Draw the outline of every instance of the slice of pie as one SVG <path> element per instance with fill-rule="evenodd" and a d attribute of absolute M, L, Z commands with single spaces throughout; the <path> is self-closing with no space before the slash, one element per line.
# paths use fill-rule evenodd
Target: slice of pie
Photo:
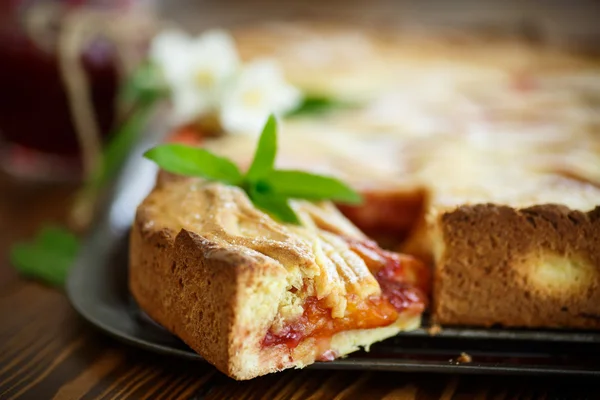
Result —
<path fill-rule="evenodd" d="M 239 380 L 247 379 L 288 368 L 300 368 L 315 362 L 333 360 L 404 331 L 418 328 L 426 305 L 429 288 L 429 269 L 415 258 L 382 250 L 344 217 L 332 203 L 291 202 L 301 221 L 301 225 L 281 224 L 255 207 L 242 189 L 198 179 L 161 175 L 154 189 L 138 208 L 131 235 L 130 266 L 130 290 L 141 308 L 153 319 L 182 340 L 225 374 Z"/>

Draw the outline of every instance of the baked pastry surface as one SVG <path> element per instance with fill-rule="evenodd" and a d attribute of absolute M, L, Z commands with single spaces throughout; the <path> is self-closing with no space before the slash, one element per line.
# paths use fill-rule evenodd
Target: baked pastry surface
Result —
<path fill-rule="evenodd" d="M 417 328 L 426 305 L 429 280 L 428 268 L 414 258 L 383 251 L 356 228 L 330 203 L 315 204 L 301 201 L 292 204 L 302 221 L 302 226 L 282 224 L 255 208 L 241 189 L 200 180 L 161 175 L 156 187 L 139 207 L 131 235 L 130 270 L 130 288 L 135 299 L 150 317 L 176 335 L 224 373 L 237 379 L 246 379 L 292 367 L 300 368 L 319 360 L 325 361 L 340 357 L 405 330 Z"/>
<path fill-rule="evenodd" d="M 362 206 L 340 206 L 340 210 L 370 237 L 426 260 L 434 266 L 433 317 L 445 325 L 560 327 L 598 328 L 597 285 L 600 267 L 596 249 L 600 230 L 595 218 L 600 198 L 600 64 L 595 57 L 511 38 L 491 38 L 482 36 L 428 37 L 390 30 L 281 24 L 240 30 L 235 36 L 245 57 L 272 56 L 281 61 L 291 81 L 311 92 L 354 99 L 362 105 L 356 109 L 286 120 L 282 127 L 279 165 L 284 168 L 303 168 L 341 177 L 363 193 L 367 200 Z M 225 137 L 207 141 L 202 145 L 244 162 L 243 149 L 248 149 L 253 138 Z"/>

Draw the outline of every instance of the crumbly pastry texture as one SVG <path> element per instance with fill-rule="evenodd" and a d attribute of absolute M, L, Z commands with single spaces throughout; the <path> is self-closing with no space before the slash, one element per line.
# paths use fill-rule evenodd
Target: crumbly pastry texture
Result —
<path fill-rule="evenodd" d="M 294 202 L 294 207 L 303 222 L 301 226 L 279 224 L 254 206 L 240 188 L 188 178 L 159 179 L 157 186 L 139 207 L 131 235 L 130 272 L 130 287 L 136 301 L 153 318 L 226 374 L 237 379 L 246 379 L 292 367 L 300 368 L 315 362 L 340 357 L 405 330 L 418 328 L 424 307 L 425 294 L 402 312 L 389 314 L 392 319 L 371 324 L 363 318 L 347 323 L 349 328 L 299 338 L 291 347 L 286 341 L 295 339 L 286 329 L 301 321 L 312 299 L 319 299 L 327 314 L 309 323 L 335 324 L 336 319 L 344 322 L 375 298 L 381 297 L 382 289 L 364 259 L 351 249 L 347 241 L 363 241 L 368 239 L 329 203 Z M 420 296 L 421 278 L 408 274 L 405 280 L 406 286 L 414 286 L 413 294 Z M 359 310 L 352 310 L 357 303 Z M 367 313 L 360 316 L 373 317 Z"/>

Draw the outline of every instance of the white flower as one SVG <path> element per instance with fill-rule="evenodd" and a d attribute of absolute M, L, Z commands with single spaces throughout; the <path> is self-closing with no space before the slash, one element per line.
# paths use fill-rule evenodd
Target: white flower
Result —
<path fill-rule="evenodd" d="M 286 81 L 283 73 L 275 62 L 270 60 L 257 60 L 242 67 L 239 58 L 234 41 L 225 31 L 217 30 L 208 31 L 197 37 L 191 37 L 179 30 L 167 30 L 156 36 L 151 45 L 150 58 L 161 70 L 171 93 L 173 123 L 178 124 L 188 123 L 207 116 L 217 116 L 223 129 L 230 133 L 242 133 L 258 135 L 270 114 L 280 115 L 296 107 L 302 99 L 301 92 Z"/>
<path fill-rule="evenodd" d="M 236 73 L 239 67 L 239 58 L 233 38 L 223 30 L 214 30 L 208 31 L 197 37 L 192 37 L 178 30 L 167 30 L 156 36 L 151 44 L 150 57 L 161 69 L 172 94 L 171 98 L 173 105 L 172 115 L 175 123 L 184 123 L 189 122 L 207 113 L 214 112 L 218 107 L 222 89 L 227 81 Z"/>
<path fill-rule="evenodd" d="M 239 75 L 226 90 L 222 101 L 220 115 L 222 127 L 229 133 L 239 133 L 259 135 L 270 114 L 278 116 L 297 107 L 302 99 L 302 94 L 298 89 L 286 82 L 284 75 L 277 63 L 271 60 L 263 59 L 249 63 L 245 66 Z"/>

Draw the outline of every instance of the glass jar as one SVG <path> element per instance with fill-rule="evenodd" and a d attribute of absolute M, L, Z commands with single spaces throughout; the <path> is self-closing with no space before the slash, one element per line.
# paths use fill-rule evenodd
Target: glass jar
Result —
<path fill-rule="evenodd" d="M 50 180 L 79 179 L 96 165 L 102 146 L 118 118 L 115 106 L 122 60 L 114 39 L 115 26 L 107 22 L 112 19 L 115 24 L 126 24 L 129 17 L 138 18 L 141 11 L 150 14 L 151 9 L 146 1 L 26 0 L 7 0 L 0 3 L 0 115 L 0 162 L 3 169 L 22 178 Z M 124 38 L 130 48 L 133 41 L 131 36 Z"/>

